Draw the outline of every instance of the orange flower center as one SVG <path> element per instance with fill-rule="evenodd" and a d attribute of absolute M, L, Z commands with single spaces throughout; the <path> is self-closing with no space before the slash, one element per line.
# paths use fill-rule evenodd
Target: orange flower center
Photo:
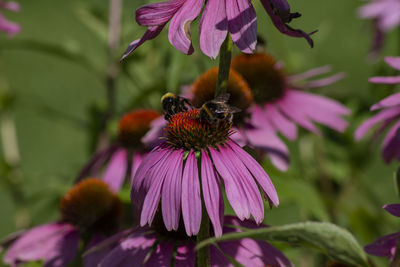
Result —
<path fill-rule="evenodd" d="M 151 110 L 141 109 L 143 110 L 136 110 L 126 114 L 120 119 L 119 123 L 119 127 L 118 136 L 120 141 L 125 145 L 131 147 L 137 147 L 141 145 L 141 139 L 147 132 L 150 128 L 150 125 L 153 120 L 160 116 L 158 112 Z"/>
<path fill-rule="evenodd" d="M 61 200 L 60 204 L 60 208 L 63 220 L 67 221 L 83 230 L 87 230 L 97 232 L 108 232 L 114 230 L 117 226 L 122 214 L 122 204 L 117 196 L 111 190 L 106 183 L 98 179 L 90 178 L 82 181 L 69 190 Z"/>
<path fill-rule="evenodd" d="M 232 60 L 232 68 L 242 75 L 249 85 L 254 96 L 255 102 L 261 104 L 274 101 L 280 98 L 284 94 L 285 86 L 285 75 L 283 71 L 277 68 L 277 61 L 272 57 L 264 53 L 256 53 L 252 54 L 243 54 L 236 57 Z"/>
<path fill-rule="evenodd" d="M 199 119 L 200 110 L 196 109 L 197 110 L 191 110 L 173 115 L 170 119 L 165 130 L 168 143 L 176 148 L 182 148 L 187 150 L 194 149 L 198 151 L 205 148 L 223 143 L 226 141 L 230 134 L 231 127 L 231 123 L 225 120 L 221 120 L 217 123 L 215 125 Z"/>

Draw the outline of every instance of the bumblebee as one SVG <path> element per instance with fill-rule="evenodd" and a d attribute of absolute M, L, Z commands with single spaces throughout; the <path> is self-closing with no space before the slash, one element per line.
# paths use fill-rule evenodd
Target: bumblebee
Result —
<path fill-rule="evenodd" d="M 226 121 L 232 124 L 233 114 L 234 113 L 242 111 L 235 107 L 231 106 L 227 104 L 230 96 L 229 94 L 224 94 L 212 100 L 205 102 L 200 109 L 199 120 L 206 121 L 211 124 L 214 125 L 218 124 L 221 121 Z"/>
<path fill-rule="evenodd" d="M 188 99 L 178 96 L 172 93 L 167 93 L 161 97 L 161 102 L 164 114 L 164 119 L 168 120 L 174 115 L 178 113 L 187 111 L 189 106 L 189 108 L 193 109 L 193 105 L 190 103 Z"/>

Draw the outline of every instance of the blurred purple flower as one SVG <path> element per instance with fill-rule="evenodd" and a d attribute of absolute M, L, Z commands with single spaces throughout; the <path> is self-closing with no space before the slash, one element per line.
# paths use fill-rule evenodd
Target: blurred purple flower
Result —
<path fill-rule="evenodd" d="M 358 11 L 360 17 L 367 19 L 373 19 L 374 26 L 375 30 L 375 38 L 373 48 L 373 52 L 378 52 L 381 48 L 383 44 L 383 40 L 386 33 L 394 29 L 400 25 L 400 1 L 396 0 L 371 0 L 370 3 L 363 5 Z"/>
<path fill-rule="evenodd" d="M 161 115 L 154 110 L 138 109 L 124 115 L 119 122 L 118 140 L 105 149 L 95 153 L 89 161 L 80 172 L 77 179 L 78 181 L 86 177 L 93 176 L 98 176 L 101 169 L 105 164 L 106 166 L 105 171 L 101 177 L 114 191 L 118 192 L 122 186 L 126 176 L 132 177 L 140 164 L 144 155 L 150 150 L 149 147 L 154 147 L 154 144 L 148 144 L 148 146 L 141 142 L 141 139 L 150 128 L 150 123 Z"/>
<path fill-rule="evenodd" d="M 158 146 L 144 158 L 135 175 L 132 182 L 131 199 L 142 210 L 140 222 L 141 226 L 152 223 L 161 199 L 161 207 L 163 220 L 168 231 L 178 229 L 181 209 L 187 235 L 197 235 L 199 230 L 202 216 L 202 197 L 204 200 L 204 204 L 214 228 L 214 233 L 218 236 L 222 234 L 222 220 L 224 206 L 220 184 L 223 179 L 227 199 L 240 220 L 249 219 L 251 214 L 257 223 L 261 223 L 264 218 L 264 206 L 258 186 L 264 191 L 271 205 L 277 206 L 279 202 L 276 191 L 270 179 L 261 166 L 246 152 L 229 137 L 231 133 L 231 124 L 224 120 L 215 125 L 211 125 L 207 122 L 199 119 L 199 110 L 195 109 L 173 115 L 168 122 L 164 142 Z"/>
<path fill-rule="evenodd" d="M 199 30 L 200 40 L 200 47 L 204 54 L 212 58 L 216 58 L 219 52 L 220 47 L 229 31 L 233 41 L 240 50 L 245 53 L 252 53 L 255 48 L 257 40 L 257 30 L 256 13 L 250 0 L 246 0 L 208 0 L 205 6 L 200 22 Z M 171 44 L 180 51 L 186 54 L 190 54 L 194 51 L 191 40 L 190 26 L 192 21 L 198 17 L 204 5 L 205 0 L 171 0 L 166 2 L 156 3 L 146 5 L 136 10 L 136 20 L 138 24 L 148 27 L 142 38 L 132 42 L 127 49 L 122 58 L 123 59 L 131 53 L 139 46 L 148 40 L 154 39 L 162 30 L 166 24 L 170 21 L 168 36 Z M 287 35 L 295 37 L 304 37 L 312 47 L 313 43 L 308 33 L 298 29 L 294 29 L 287 25 L 292 19 L 300 16 L 300 13 L 291 13 L 289 5 L 286 0 L 261 0 L 262 5 L 270 16 L 274 24 L 279 31 Z"/>
<path fill-rule="evenodd" d="M 76 185 L 62 198 L 60 207 L 61 211 L 61 219 L 60 221 L 42 225 L 35 227 L 20 235 L 10 246 L 3 258 L 3 262 L 14 267 L 27 262 L 44 260 L 44 267 L 62 267 L 66 266 L 73 261 L 77 253 L 82 233 L 91 234 L 90 239 L 90 246 L 93 246 L 104 239 L 104 234 L 108 234 L 117 229 L 117 224 L 121 216 L 122 208 L 121 204 L 118 198 L 109 188 L 105 183 L 100 180 L 92 178 L 93 179 L 87 179 Z"/>
<path fill-rule="evenodd" d="M 382 257 L 386 257 L 392 260 L 395 253 L 396 249 L 397 242 L 400 235 L 400 233 L 396 232 L 385 236 L 383 236 L 377 239 L 372 243 L 364 247 L 365 252 L 369 254 Z M 382 207 L 391 214 L 397 217 L 400 217 L 400 204 L 388 204 Z"/>
<path fill-rule="evenodd" d="M 20 26 L 7 20 L 4 15 L 0 12 L 0 31 L 7 33 L 10 37 L 20 32 Z M 20 7 L 18 3 L 13 1 L 4 1 L 0 0 L 0 9 L 18 12 L 20 9 Z"/>
<path fill-rule="evenodd" d="M 389 96 L 372 106 L 370 110 L 375 110 L 382 109 L 376 114 L 368 119 L 360 125 L 355 133 L 355 139 L 360 140 L 374 125 L 381 124 L 380 128 L 376 131 L 376 136 L 381 135 L 383 131 L 392 125 L 385 138 L 382 144 L 383 152 L 383 157 L 386 163 L 390 163 L 391 159 L 396 159 L 400 161 L 400 93 L 396 93 L 390 96 Z M 373 83 L 390 84 L 400 84 L 400 74 L 399 76 L 387 77 L 373 77 L 368 80 Z M 400 57 L 386 57 L 385 60 L 387 64 L 400 71 Z"/>
<path fill-rule="evenodd" d="M 192 267 L 196 266 L 196 260 L 195 241 L 188 237 L 177 232 L 170 232 L 164 231 L 154 228 L 144 227 L 146 228 L 135 228 L 118 234 L 99 244 L 98 248 L 94 247 L 91 253 L 90 250 L 85 258 L 85 267 L 105 266 L 109 267 L 118 266 L 170 266 L 174 256 L 174 266 L 179 266 Z M 265 241 L 258 241 L 246 238 L 240 240 L 221 242 L 210 246 L 210 266 L 216 267 L 223 266 L 233 266 L 230 257 L 244 266 L 252 266 L 256 267 L 267 266 L 292 266 L 291 262 L 277 249 Z M 249 221 L 242 222 L 231 216 L 226 216 L 224 220 L 226 224 L 224 225 L 223 230 L 224 234 L 232 232 L 241 232 L 240 227 L 249 228 L 257 228 L 266 226 L 258 226 Z"/>

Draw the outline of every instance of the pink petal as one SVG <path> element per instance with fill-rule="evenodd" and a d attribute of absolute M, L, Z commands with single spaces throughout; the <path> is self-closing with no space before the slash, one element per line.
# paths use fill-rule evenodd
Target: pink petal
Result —
<path fill-rule="evenodd" d="M 358 128 L 355 133 L 355 138 L 357 141 L 361 139 L 366 133 L 367 131 L 375 125 L 381 122 L 395 117 L 399 115 L 400 113 L 400 107 L 393 107 L 395 108 L 386 109 L 379 112 L 367 120 L 362 123 Z"/>
<path fill-rule="evenodd" d="M 188 154 L 183 173 L 182 180 L 182 214 L 186 232 L 188 236 L 197 235 L 198 231 L 199 231 L 202 217 L 202 206 L 200 194 L 200 186 L 198 172 L 197 162 L 195 154 L 192 150 Z"/>
<path fill-rule="evenodd" d="M 257 224 L 261 223 L 264 219 L 264 206 L 259 189 L 253 177 L 241 160 L 237 157 L 235 152 L 228 147 L 219 146 L 222 158 L 224 158 L 226 163 L 231 164 L 231 169 L 237 176 L 239 181 L 240 181 L 248 200 L 249 206 L 250 211 L 254 218 Z"/>
<path fill-rule="evenodd" d="M 16 12 L 20 11 L 20 5 L 16 2 L 12 1 L 8 1 L 4 2 L 5 1 L 0 1 L 0 8 L 7 10 Z"/>
<path fill-rule="evenodd" d="M 385 57 L 385 62 L 391 66 L 392 68 L 396 68 L 394 69 L 400 70 L 400 57 Z"/>
<path fill-rule="evenodd" d="M 124 53 L 121 59 L 121 61 L 123 60 L 129 55 L 138 47 L 144 43 L 145 41 L 150 40 L 155 38 L 159 35 L 163 28 L 164 28 L 165 24 L 158 26 L 153 26 L 149 27 L 141 38 L 134 41 L 130 44 Z"/>
<path fill-rule="evenodd" d="M 379 102 L 375 104 L 371 107 L 371 110 L 377 110 L 377 109 L 390 107 L 400 105 L 400 93 L 396 93 L 394 94 L 389 96 L 385 98 Z"/>
<path fill-rule="evenodd" d="M 224 158 L 222 154 L 215 149 L 210 147 L 209 150 L 211 154 L 213 162 L 215 166 L 217 171 L 224 181 L 226 195 L 230 204 L 238 217 L 242 220 L 250 218 L 250 213 L 248 200 L 245 192 L 240 181 L 240 177 L 238 177 L 234 170 L 232 170 L 228 167 L 232 165 L 227 162 L 224 162 Z"/>
<path fill-rule="evenodd" d="M 249 154 L 236 144 L 234 142 L 230 141 L 228 144 L 237 155 L 252 174 L 274 205 L 277 206 L 279 205 L 279 200 L 274 186 L 272 182 L 267 174 L 264 170 L 258 163 L 257 161 L 252 158 Z"/>
<path fill-rule="evenodd" d="M 183 0 L 172 0 L 166 2 L 154 3 L 143 6 L 136 10 L 136 20 L 139 25 L 146 26 L 157 26 L 166 24 L 172 17 L 181 7 L 184 2 Z"/>
<path fill-rule="evenodd" d="M 225 0 L 227 18 L 228 20 L 228 28 L 231 35 L 233 41 L 240 50 L 245 53 L 252 53 L 255 48 L 257 40 L 257 28 L 256 13 L 250 1 L 248 0 Z"/>
<path fill-rule="evenodd" d="M 199 28 L 200 42 L 200 47 L 204 54 L 214 59 L 216 58 L 219 53 L 220 48 L 227 34 L 228 24 L 226 16 L 225 1 L 217 0 L 208 0 L 202 15 Z"/>
<path fill-rule="evenodd" d="M 216 174 L 211 161 L 207 152 L 203 151 L 201 159 L 201 176 L 203 195 L 205 206 L 214 229 L 215 236 L 222 236 L 222 222 L 221 218 L 223 217 L 224 209 L 224 205 L 220 187 L 218 178 Z"/>
<path fill-rule="evenodd" d="M 196 266 L 196 256 L 195 252 L 194 245 L 192 242 L 185 242 L 187 243 L 180 244 L 176 251 L 175 262 L 175 263 L 174 267 L 187 267 Z"/>
<path fill-rule="evenodd" d="M 20 32 L 21 30 L 20 26 L 17 24 L 13 23 L 9 21 L 0 13 L 0 31 L 7 33 L 10 37 Z"/>
<path fill-rule="evenodd" d="M 121 188 L 123 184 L 127 171 L 128 157 L 127 159 L 128 153 L 128 151 L 124 149 L 119 149 L 113 154 L 107 167 L 104 173 L 102 178 L 104 182 L 108 184 L 110 188 L 116 192 L 118 192 Z"/>
<path fill-rule="evenodd" d="M 397 217 L 400 217 L 400 204 L 387 204 L 383 206 L 383 210 L 384 209 L 391 214 Z"/>
<path fill-rule="evenodd" d="M 369 82 L 374 83 L 391 84 L 396 84 L 400 83 L 400 76 L 393 76 L 391 77 L 374 77 L 369 79 Z"/>
<path fill-rule="evenodd" d="M 327 65 L 328 66 L 324 66 L 312 69 L 300 74 L 292 75 L 288 77 L 289 83 L 291 83 L 304 80 L 312 77 L 327 73 L 331 71 L 331 66 Z"/>
<path fill-rule="evenodd" d="M 162 191 L 162 214 L 165 226 L 168 231 L 174 230 L 178 230 L 180 214 L 181 188 L 182 176 L 183 154 L 183 150 L 176 150 L 170 154 L 171 159 L 167 173 L 164 183 Z"/>
<path fill-rule="evenodd" d="M 200 12 L 204 4 L 204 0 L 186 0 L 180 9 L 176 13 L 173 17 L 170 23 L 168 35 L 169 40 L 172 45 L 176 48 L 182 52 L 186 54 L 192 54 L 194 50 L 191 41 L 191 36 L 190 30 L 191 22 L 196 19 Z"/>
<path fill-rule="evenodd" d="M 311 81 L 307 83 L 304 87 L 307 88 L 317 88 L 327 86 L 332 84 L 340 80 L 341 80 L 347 76 L 345 73 L 341 72 L 331 76 L 324 78 L 316 80 Z"/>
<path fill-rule="evenodd" d="M 130 181 L 132 186 L 132 184 L 133 178 L 141 163 L 143 159 L 143 155 L 142 155 L 138 152 L 134 152 L 133 157 L 132 155 L 131 168 L 131 179 Z"/>
<path fill-rule="evenodd" d="M 276 129 L 281 132 L 284 136 L 291 140 L 295 140 L 297 137 L 297 128 L 295 124 L 284 115 L 272 104 L 267 104 L 264 109 L 265 115 L 274 127 Z"/>

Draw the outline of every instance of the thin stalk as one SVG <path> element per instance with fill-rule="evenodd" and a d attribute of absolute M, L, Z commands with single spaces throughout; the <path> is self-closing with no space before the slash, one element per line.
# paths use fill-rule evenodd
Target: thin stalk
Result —
<path fill-rule="evenodd" d="M 204 205 L 204 201 L 201 202 L 203 202 L 202 209 L 202 219 L 201 226 L 199 232 L 197 236 L 197 244 L 198 244 L 207 239 L 210 237 L 210 221 L 208 215 L 208 214 Z M 209 246 L 207 246 L 197 251 L 197 266 L 200 267 L 209 267 L 210 265 L 210 259 L 209 250 L 210 252 Z"/>
<path fill-rule="evenodd" d="M 219 56 L 219 67 L 217 85 L 215 93 L 215 97 L 225 94 L 227 92 L 227 88 L 229 76 L 229 72 L 231 63 L 232 45 L 232 41 L 229 34 L 228 33 L 226 38 L 221 46 Z"/>

